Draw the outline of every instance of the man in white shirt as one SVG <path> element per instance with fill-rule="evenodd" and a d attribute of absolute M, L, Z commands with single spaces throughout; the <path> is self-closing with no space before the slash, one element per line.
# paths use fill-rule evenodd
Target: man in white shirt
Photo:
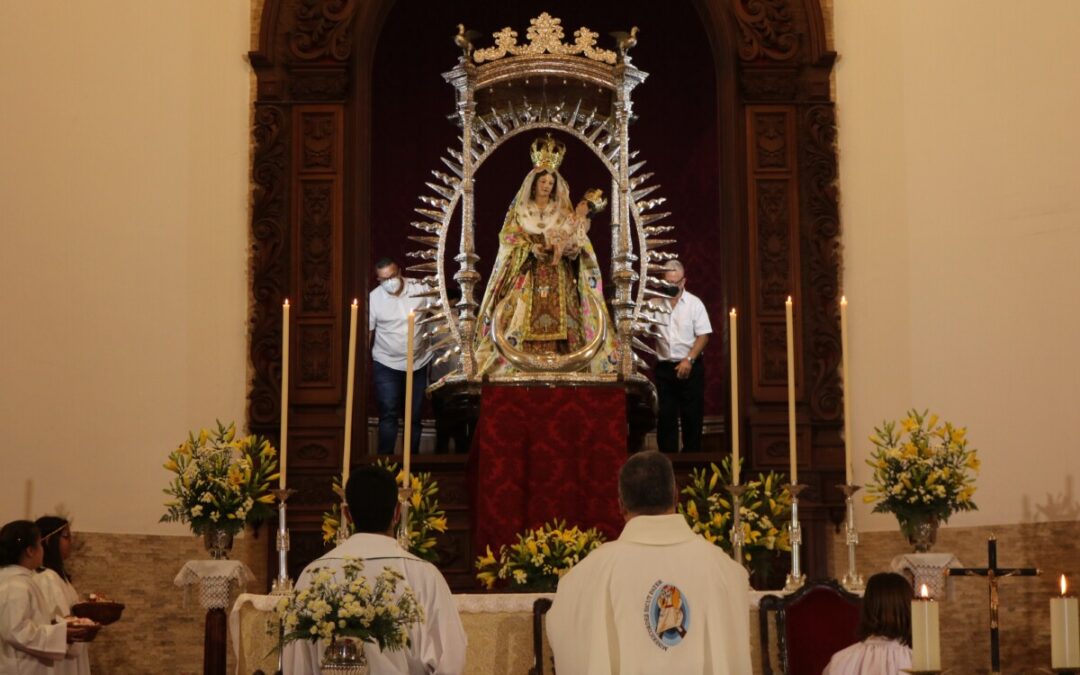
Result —
<path fill-rule="evenodd" d="M 652 451 L 632 455 L 619 475 L 619 501 L 626 523 L 620 538 L 593 551 L 560 580 L 555 600 L 547 616 L 546 625 L 558 675 L 748 675 L 751 671 L 749 624 L 749 586 L 747 572 L 720 549 L 693 532 L 676 510 L 677 492 L 671 463 L 665 455 Z"/>
<path fill-rule="evenodd" d="M 703 302 L 696 296 L 685 290 L 686 282 L 685 270 L 681 263 L 673 260 L 668 262 L 664 278 L 677 288 L 677 294 L 670 299 L 671 312 L 667 317 L 667 325 L 658 327 L 660 335 L 656 341 L 657 356 L 656 379 L 659 409 L 657 424 L 657 443 L 661 452 L 679 452 L 679 422 L 682 422 L 682 451 L 687 452 L 700 452 L 704 410 L 705 374 L 701 356 L 712 332 L 711 325 Z"/>
<path fill-rule="evenodd" d="M 330 568 L 340 573 L 346 558 L 362 558 L 366 564 L 362 574 L 373 583 L 384 568 L 391 567 L 402 574 L 424 612 L 424 620 L 410 630 L 410 646 L 400 651 L 381 652 L 376 644 L 365 643 L 364 650 L 372 674 L 431 675 L 461 675 L 465 668 L 466 637 L 453 599 L 445 580 L 435 566 L 402 549 L 393 536 L 399 513 L 396 482 L 391 474 L 382 467 L 368 465 L 352 471 L 346 487 L 347 511 L 355 526 L 357 534 L 307 566 L 298 579 L 296 590 L 309 587 L 316 568 Z M 319 661 L 325 644 L 308 641 L 297 641 L 287 644 L 283 655 L 284 675 L 320 675 Z"/>
<path fill-rule="evenodd" d="M 376 278 L 379 286 L 369 293 L 369 333 L 373 363 L 373 379 L 379 412 L 378 453 L 386 455 L 394 452 L 398 431 L 398 419 L 404 415 L 404 402 L 407 361 L 407 315 L 426 302 L 423 298 L 416 297 L 428 289 L 416 281 L 404 279 L 398 265 L 390 258 L 382 258 L 376 264 Z M 421 433 L 421 413 L 427 382 L 427 366 L 432 356 L 426 351 L 426 332 L 417 327 L 414 336 L 414 379 L 413 383 L 411 451 L 415 454 L 419 449 Z"/>

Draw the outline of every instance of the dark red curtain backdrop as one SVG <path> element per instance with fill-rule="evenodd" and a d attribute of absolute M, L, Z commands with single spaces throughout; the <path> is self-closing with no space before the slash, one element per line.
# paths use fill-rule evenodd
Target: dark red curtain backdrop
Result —
<path fill-rule="evenodd" d="M 457 126 L 448 117 L 455 113 L 453 90 L 440 76 L 456 64 L 460 52 L 451 42 L 458 22 L 483 33 L 479 46 L 492 45 L 491 33 L 510 25 L 524 42 L 529 20 L 544 10 L 562 19 L 568 42 L 582 24 L 599 33 L 601 46 L 612 48 L 614 40 L 608 33 L 640 26 L 639 44 L 632 52 L 633 63 L 650 75 L 634 92 L 634 112 L 638 119 L 631 126 L 631 145 L 661 188 L 651 196 L 665 196 L 678 243 L 674 248 L 687 268 L 690 290 L 701 297 L 709 309 L 715 336 L 707 353 L 706 414 L 722 414 L 726 407 L 726 363 L 721 339 L 725 309 L 720 279 L 722 266 L 729 263 L 720 248 L 721 228 L 735 225 L 719 222 L 719 185 L 716 82 L 712 51 L 695 8 L 688 0 L 653 1 L 599 0 L 552 0 L 541 3 L 500 0 L 399 0 L 390 10 L 375 49 L 373 104 L 373 255 L 404 258 L 404 252 L 417 246 L 408 240 L 418 195 L 429 192 L 424 185 L 435 169 L 446 171 L 440 160 L 448 147 L 459 147 Z M 487 278 L 497 250 L 497 235 L 510 201 L 530 166 L 527 149 L 533 137 L 522 136 L 509 141 L 479 169 L 476 178 L 476 239 L 481 273 Z M 610 178 L 590 152 L 567 136 L 568 154 L 561 170 L 576 197 L 589 186 L 610 190 Z M 606 273 L 610 266 L 609 216 L 603 214 L 594 221 L 591 238 Z M 457 242 L 459 221 L 449 239 Z M 452 262 L 446 277 L 451 279 L 457 264 Z"/>
<path fill-rule="evenodd" d="M 514 543 L 516 533 L 554 519 L 565 520 L 568 526 L 598 527 L 609 540 L 619 536 L 623 522 L 618 509 L 617 474 L 626 458 L 626 399 L 623 387 L 546 387 L 490 386 L 483 389 L 480 417 L 469 459 L 470 515 L 475 555 L 482 555 L 489 544 L 496 553 L 500 545 Z"/>

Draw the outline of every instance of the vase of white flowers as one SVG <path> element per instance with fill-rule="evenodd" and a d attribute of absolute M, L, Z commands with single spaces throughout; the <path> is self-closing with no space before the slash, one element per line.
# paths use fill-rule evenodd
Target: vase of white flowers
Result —
<path fill-rule="evenodd" d="M 363 650 L 363 642 L 375 643 L 383 651 L 400 650 L 409 645 L 411 627 L 423 621 L 423 610 L 417 603 L 411 588 L 406 584 L 399 590 L 403 575 L 392 567 L 385 567 L 373 580 L 363 576 L 364 561 L 348 557 L 340 569 L 318 568 L 312 570 L 311 584 L 283 598 L 277 607 L 282 620 L 285 642 L 300 640 L 320 641 L 325 643 L 321 668 L 325 672 L 353 675 L 365 673 L 367 668 Z"/>

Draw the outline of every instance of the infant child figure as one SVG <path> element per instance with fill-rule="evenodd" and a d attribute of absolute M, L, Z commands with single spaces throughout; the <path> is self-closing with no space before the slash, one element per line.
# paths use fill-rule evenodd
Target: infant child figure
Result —
<path fill-rule="evenodd" d="M 551 228 L 545 232 L 545 244 L 552 249 L 552 257 L 551 264 L 557 264 L 564 254 L 570 257 L 574 257 L 579 249 L 582 242 L 587 241 L 587 235 L 590 224 L 590 216 L 603 210 L 608 203 L 600 189 L 587 190 L 582 199 L 577 205 L 574 212 L 559 225 Z"/>

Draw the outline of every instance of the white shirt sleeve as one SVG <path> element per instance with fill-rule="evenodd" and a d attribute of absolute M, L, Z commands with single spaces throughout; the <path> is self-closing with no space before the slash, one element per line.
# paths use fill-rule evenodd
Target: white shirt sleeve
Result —
<path fill-rule="evenodd" d="M 699 298 L 695 305 L 692 319 L 693 323 L 693 329 L 695 338 L 702 335 L 710 334 L 713 332 L 706 308 L 703 302 Z"/>

